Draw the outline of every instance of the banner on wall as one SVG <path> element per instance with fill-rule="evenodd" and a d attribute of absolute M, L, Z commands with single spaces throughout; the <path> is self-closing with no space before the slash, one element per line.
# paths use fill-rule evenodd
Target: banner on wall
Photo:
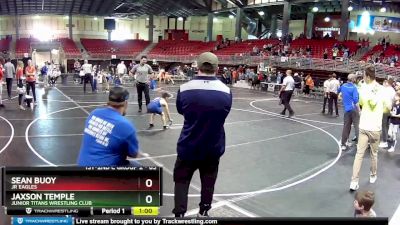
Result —
<path fill-rule="evenodd" d="M 377 31 L 382 31 L 399 32 L 400 34 L 400 18 L 388 17 L 374 17 L 373 22 L 373 29 L 375 29 Z"/>
<path fill-rule="evenodd" d="M 392 17 L 374 16 L 370 16 L 368 14 L 364 15 L 358 15 L 357 20 L 357 27 L 360 27 L 363 23 L 365 28 L 365 23 L 369 23 L 369 28 L 373 30 L 373 31 L 384 32 L 393 32 L 400 33 L 400 18 Z"/>

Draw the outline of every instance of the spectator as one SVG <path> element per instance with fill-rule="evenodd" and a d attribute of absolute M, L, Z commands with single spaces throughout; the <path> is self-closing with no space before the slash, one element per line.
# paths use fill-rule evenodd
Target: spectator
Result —
<path fill-rule="evenodd" d="M 3 108 L 4 107 L 2 99 L 2 98 L 3 82 L 4 70 L 2 62 L 3 62 L 1 58 L 0 60 L 0 108 Z"/>
<path fill-rule="evenodd" d="M 310 74 L 308 74 L 305 79 L 305 94 L 308 95 L 309 95 L 311 90 L 313 90 L 314 86 L 314 82 Z"/>
<path fill-rule="evenodd" d="M 295 95 L 298 96 L 301 94 L 301 78 L 298 73 L 295 73 L 293 78 L 294 80 Z"/>
<path fill-rule="evenodd" d="M 93 83 L 93 75 L 92 77 L 93 69 L 92 64 L 90 64 L 89 65 L 88 60 L 84 60 L 84 65 L 83 63 L 82 68 L 84 75 L 84 84 L 83 82 L 84 93 L 86 93 L 86 84 L 89 82 L 91 86 L 92 90 L 92 92 L 96 92 L 95 91 Z"/>
<path fill-rule="evenodd" d="M 12 86 L 13 80 L 15 77 L 15 75 L 16 71 L 14 66 L 11 62 L 11 59 L 7 58 L 6 62 L 4 65 L 4 71 L 6 79 L 7 91 L 9 101 L 10 100 L 12 96 L 11 97 L 12 91 Z"/>
<path fill-rule="evenodd" d="M 188 190 L 194 172 L 199 168 L 202 185 L 200 208 L 198 216 L 208 216 L 208 212 L 211 208 L 213 197 L 214 187 L 218 172 L 219 159 L 223 154 L 225 150 L 225 135 L 224 126 L 225 120 L 229 113 L 232 105 L 232 95 L 230 89 L 215 77 L 218 66 L 218 58 L 213 53 L 207 52 L 201 54 L 197 60 L 199 67 L 199 72 L 196 78 L 181 86 L 178 92 L 176 103 L 177 111 L 185 117 L 184 124 L 177 146 L 177 157 L 174 170 L 175 194 L 175 205 L 173 212 L 176 217 L 183 217 L 187 210 Z"/>
<path fill-rule="evenodd" d="M 336 75 L 337 74 L 333 73 L 329 82 L 329 88 L 328 86 L 329 94 L 329 99 L 328 110 L 328 114 L 331 115 L 333 114 L 333 103 L 335 106 L 336 117 L 340 116 L 339 115 L 338 110 L 338 106 L 337 102 L 338 98 L 338 91 L 340 86 L 340 82 L 336 79 Z"/>
<path fill-rule="evenodd" d="M 330 84 L 329 84 L 332 79 L 332 74 L 331 76 L 330 74 L 329 79 L 325 80 L 323 84 L 324 98 L 323 104 L 323 108 L 322 113 L 324 114 L 325 112 L 326 104 L 330 98 L 329 97 L 329 88 Z M 329 107 L 328 110 L 329 112 Z"/>
<path fill-rule="evenodd" d="M 328 59 L 328 50 L 325 48 L 323 55 L 323 57 L 325 60 Z"/>
<path fill-rule="evenodd" d="M 358 139 L 359 127 L 359 114 L 360 110 L 359 103 L 359 94 L 357 88 L 355 84 L 357 76 L 354 74 L 349 74 L 347 83 L 346 83 L 339 88 L 339 95 L 342 100 L 344 112 L 344 123 L 342 132 L 341 145 L 341 149 L 346 151 L 348 146 L 351 146 L 348 141 L 351 129 L 352 123 L 354 127 L 356 140 Z"/>
<path fill-rule="evenodd" d="M 385 108 L 384 113 L 383 111 L 382 124 L 381 141 L 379 145 L 380 148 L 388 148 L 388 139 L 389 121 L 392 107 L 390 104 L 389 108 Z M 394 100 L 396 93 L 393 87 L 392 86 L 392 82 L 389 82 L 386 78 L 383 82 L 383 95 L 382 97 L 388 102 L 394 102 Z"/>
<path fill-rule="evenodd" d="M 392 102 L 387 102 L 384 96 L 383 87 L 375 81 L 375 67 L 369 67 L 365 69 L 364 79 L 365 83 L 360 90 L 360 99 L 359 103 L 362 108 L 360 119 L 359 130 L 360 128 L 357 148 L 357 152 L 354 160 L 353 169 L 353 173 L 350 185 L 350 190 L 357 190 L 359 187 L 359 174 L 366 149 L 370 146 L 371 161 L 370 178 L 370 183 L 375 183 L 377 176 L 377 157 L 380 137 L 382 129 L 382 124 L 383 112 L 387 109 L 391 108 Z"/>
<path fill-rule="evenodd" d="M 354 202 L 355 214 L 354 212 L 355 217 L 376 217 L 376 214 L 372 207 L 374 204 L 375 200 L 375 196 L 373 192 L 371 191 L 361 191 L 356 194 Z"/>
<path fill-rule="evenodd" d="M 26 83 L 27 88 L 26 86 L 27 95 L 29 95 L 30 91 L 31 88 L 34 102 L 34 105 L 37 105 L 36 96 L 36 88 L 35 90 L 36 82 L 36 69 L 31 60 L 28 60 L 28 65 L 25 69 L 26 79 L 27 85 Z"/>

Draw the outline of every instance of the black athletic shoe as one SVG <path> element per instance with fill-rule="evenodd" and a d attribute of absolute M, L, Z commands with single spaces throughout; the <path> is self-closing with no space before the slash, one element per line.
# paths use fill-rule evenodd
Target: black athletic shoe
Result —
<path fill-rule="evenodd" d="M 290 118 L 294 117 L 294 113 L 290 113 L 292 114 L 289 114 L 288 118 Z"/>
<path fill-rule="evenodd" d="M 282 112 L 279 114 L 284 116 L 285 114 L 286 113 Z"/>
<path fill-rule="evenodd" d="M 163 126 L 164 131 L 165 130 L 169 128 L 169 126 Z"/>
<path fill-rule="evenodd" d="M 139 109 L 138 112 L 141 113 L 142 111 L 142 109 Z"/>
<path fill-rule="evenodd" d="M 353 143 L 354 142 L 357 142 L 358 140 L 356 136 L 352 138 Z"/>
<path fill-rule="evenodd" d="M 175 214 L 175 217 L 179 218 L 183 218 L 184 216 L 184 214 Z"/>
<path fill-rule="evenodd" d="M 154 124 L 149 124 L 149 128 L 153 128 L 154 126 Z"/>
<path fill-rule="evenodd" d="M 5 107 L 4 104 L 0 104 L 0 108 L 4 108 Z"/>

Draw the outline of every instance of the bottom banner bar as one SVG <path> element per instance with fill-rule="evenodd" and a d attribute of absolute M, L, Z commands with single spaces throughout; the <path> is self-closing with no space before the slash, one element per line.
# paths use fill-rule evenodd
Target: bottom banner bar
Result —
<path fill-rule="evenodd" d="M 111 218 L 102 216 L 97 217 L 77 218 L 68 216 L 64 217 L 12 217 L 11 225 L 55 225 L 53 224 L 61 225 L 73 225 L 84 224 L 88 225 L 95 224 L 134 225 L 158 225 L 181 224 L 206 225 L 206 224 L 217 225 L 295 225 L 347 225 L 388 225 L 388 218 L 350 218 L 346 219 L 342 218 L 315 218 L 311 219 L 307 218 L 149 218 L 127 217 L 120 216 Z"/>
<path fill-rule="evenodd" d="M 74 224 L 74 220 L 72 217 L 68 216 L 69 217 L 66 216 L 62 217 L 11 217 L 11 225 L 34 225 L 32 224 L 39 225 L 49 225 L 51 224 L 56 225 L 54 224 L 61 225 L 72 225 Z"/>

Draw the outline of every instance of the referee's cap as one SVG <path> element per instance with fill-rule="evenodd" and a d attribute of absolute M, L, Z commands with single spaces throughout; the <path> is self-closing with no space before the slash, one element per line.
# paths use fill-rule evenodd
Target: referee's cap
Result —
<path fill-rule="evenodd" d="M 218 57 L 214 54 L 210 52 L 205 52 L 201 54 L 200 54 L 197 60 L 198 65 L 201 65 L 205 63 L 208 63 L 216 67 L 218 66 Z"/>
<path fill-rule="evenodd" d="M 118 103 L 122 103 L 128 100 L 129 98 L 129 93 L 125 88 L 121 87 L 112 87 L 109 93 L 109 101 L 112 102 Z"/>

